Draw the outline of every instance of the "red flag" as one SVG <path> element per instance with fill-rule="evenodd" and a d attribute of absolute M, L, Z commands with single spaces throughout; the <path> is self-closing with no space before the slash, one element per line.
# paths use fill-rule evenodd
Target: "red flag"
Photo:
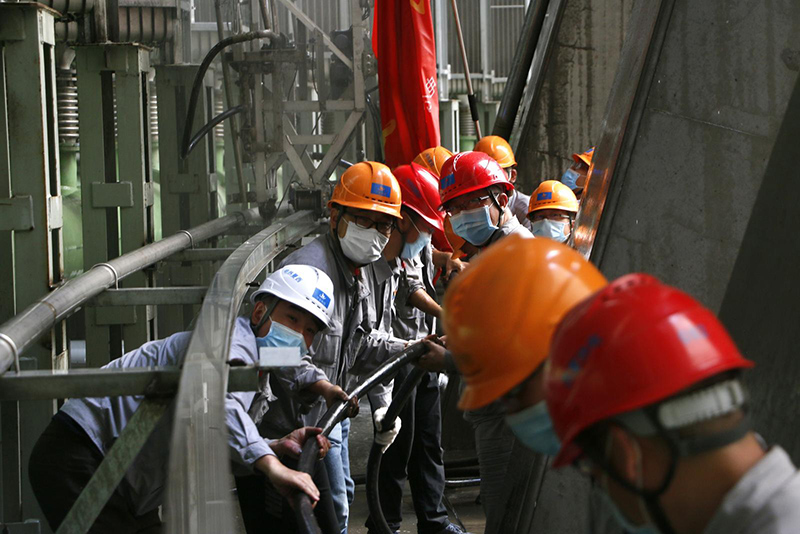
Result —
<path fill-rule="evenodd" d="M 376 0 L 373 34 L 373 48 L 378 59 L 378 75 L 381 116 L 386 164 L 391 168 L 409 163 L 423 150 L 440 144 L 439 113 L 435 47 L 430 0 Z"/>

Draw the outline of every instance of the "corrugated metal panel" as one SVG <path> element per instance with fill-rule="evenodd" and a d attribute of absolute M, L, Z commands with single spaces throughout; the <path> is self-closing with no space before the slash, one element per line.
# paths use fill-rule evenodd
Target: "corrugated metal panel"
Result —
<path fill-rule="evenodd" d="M 515 48 L 521 31 L 521 26 L 525 16 L 525 9 L 524 0 L 492 0 L 489 12 L 491 32 L 489 42 L 489 52 L 490 64 L 488 70 L 494 71 L 496 77 L 506 77 L 510 71 Z"/>
<path fill-rule="evenodd" d="M 480 46 L 481 22 L 480 17 L 480 1 L 472 0 L 457 0 L 457 3 L 468 60 L 471 72 L 482 72 Z M 451 67 L 451 72 L 463 74 L 464 70 L 453 15 L 448 3 L 448 62 Z"/>

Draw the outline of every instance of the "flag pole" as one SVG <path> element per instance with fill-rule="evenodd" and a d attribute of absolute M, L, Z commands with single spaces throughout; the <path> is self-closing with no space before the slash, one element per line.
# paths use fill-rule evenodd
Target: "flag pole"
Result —
<path fill-rule="evenodd" d="M 477 101 L 474 94 L 463 36 L 456 0 L 451 0 L 451 4 L 455 21 L 456 28 L 464 69 L 465 78 L 467 87 L 467 95 L 472 119 L 475 124 L 476 134 L 478 139 L 482 138 L 481 128 L 479 122 L 479 116 L 477 106 Z"/>

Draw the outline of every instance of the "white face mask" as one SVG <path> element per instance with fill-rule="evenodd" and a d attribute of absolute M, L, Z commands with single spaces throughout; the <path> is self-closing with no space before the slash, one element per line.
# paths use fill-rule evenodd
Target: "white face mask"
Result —
<path fill-rule="evenodd" d="M 561 243 L 566 242 L 569 236 L 569 223 L 566 221 L 556 221 L 548 219 L 541 219 L 532 223 L 531 229 L 534 236 L 552 239 Z"/>
<path fill-rule="evenodd" d="M 344 255 L 353 262 L 358 265 L 366 265 L 379 259 L 383 250 L 389 241 L 389 237 L 382 234 L 375 228 L 365 229 L 353 222 L 345 221 L 347 226 L 345 236 L 339 239 Z"/>

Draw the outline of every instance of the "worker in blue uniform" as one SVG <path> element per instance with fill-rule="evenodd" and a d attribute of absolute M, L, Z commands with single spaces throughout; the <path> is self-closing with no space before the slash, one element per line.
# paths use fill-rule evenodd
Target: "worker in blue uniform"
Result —
<path fill-rule="evenodd" d="M 56 530 L 145 397 L 131 396 L 69 399 L 53 418 L 33 448 L 29 465 L 29 479 L 35 495 L 51 528 Z M 269 277 L 268 281 L 289 270 L 303 275 L 290 278 L 297 287 L 313 276 L 318 298 L 289 300 L 278 298 L 258 300 L 249 318 L 241 317 L 236 320 L 229 355 L 230 364 L 249 365 L 259 364 L 259 347 L 293 347 L 302 352 L 326 326 L 333 306 L 332 285 L 325 274 L 305 266 L 285 268 Z M 225 416 L 229 432 L 229 446 L 235 469 L 239 472 L 260 472 L 283 494 L 300 490 L 316 502 L 320 500 L 320 490 L 309 475 L 290 469 L 281 463 L 281 457 L 297 455 L 306 439 L 318 439 L 323 457 L 330 446 L 318 429 L 309 427 L 294 429 L 281 439 L 266 440 L 259 435 L 255 420 L 248 412 L 258 405 L 258 400 L 273 398 L 267 380 L 261 380 L 262 391 L 226 393 Z M 158 508 L 162 503 L 167 474 L 168 456 L 174 410 L 173 402 L 89 531 L 107 533 L 160 532 L 161 525 Z M 107 369 L 162 366 L 179 367 L 184 359 L 192 333 L 183 331 L 162 340 L 149 342 L 106 365 Z M 262 402 L 256 412 L 264 413 L 265 406 Z"/>

